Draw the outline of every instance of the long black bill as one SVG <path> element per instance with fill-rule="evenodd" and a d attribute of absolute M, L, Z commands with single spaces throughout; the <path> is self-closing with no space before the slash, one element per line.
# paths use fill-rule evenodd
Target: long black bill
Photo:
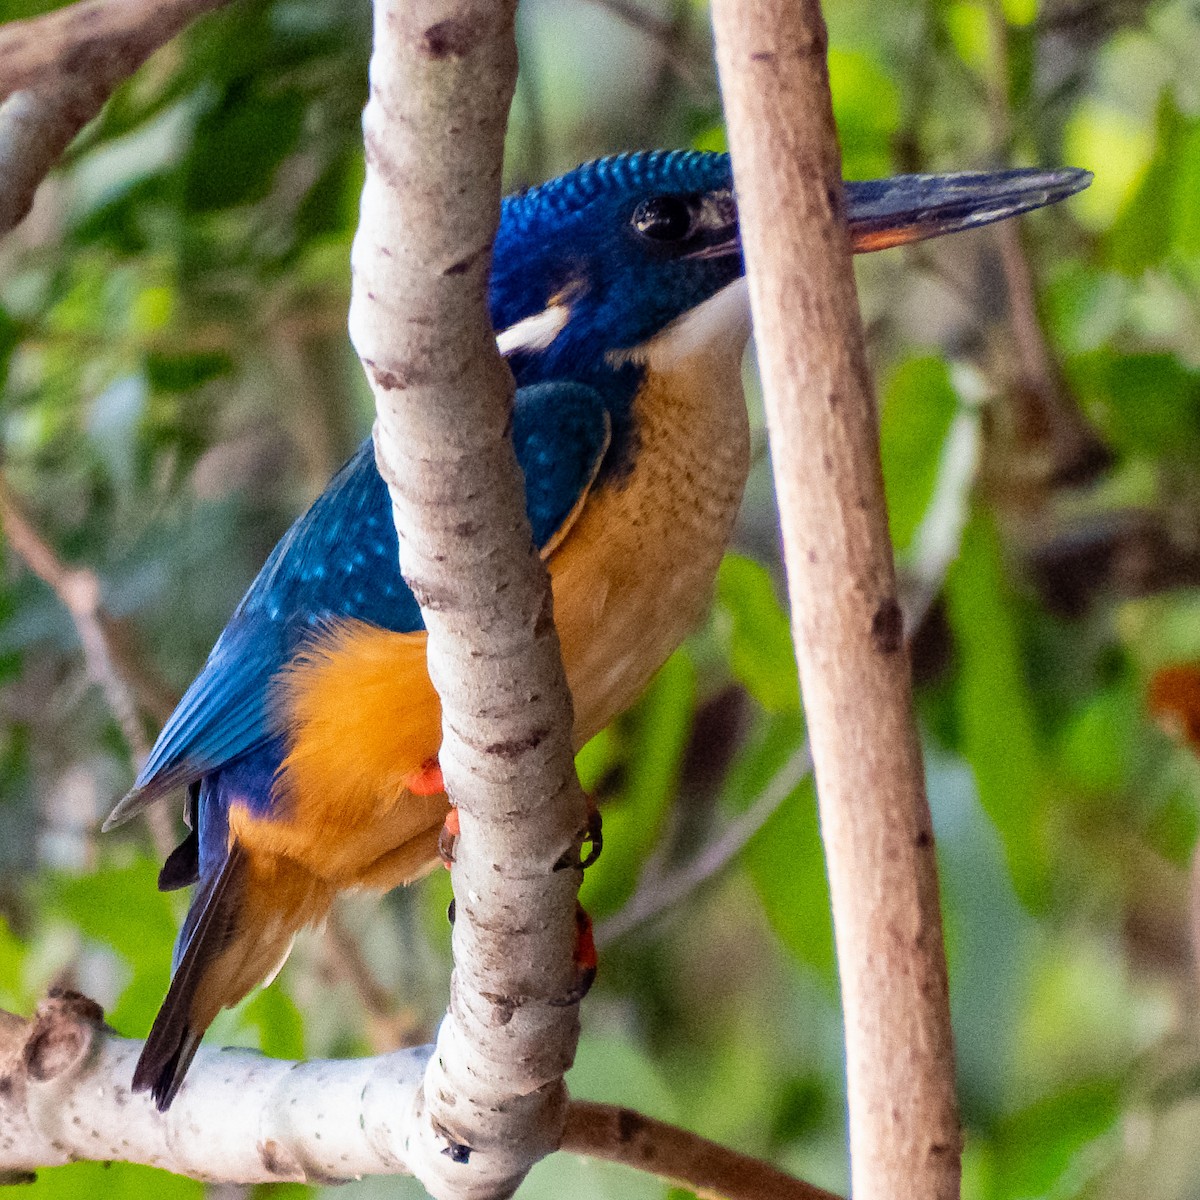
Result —
<path fill-rule="evenodd" d="M 985 225 L 1063 200 L 1087 188 L 1093 175 L 1082 169 L 1064 168 L 1055 170 L 1021 169 L 989 173 L 896 176 L 888 179 L 845 183 L 845 194 L 852 249 L 857 253 L 875 251 Z"/>

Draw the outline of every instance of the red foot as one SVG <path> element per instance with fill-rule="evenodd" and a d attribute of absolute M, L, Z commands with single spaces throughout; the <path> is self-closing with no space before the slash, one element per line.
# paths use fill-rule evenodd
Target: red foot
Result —
<path fill-rule="evenodd" d="M 598 955 L 595 943 L 592 919 L 577 901 L 576 915 L 577 939 L 574 956 L 575 964 L 581 973 L 590 973 L 588 988 L 596 974 L 598 966 Z"/>
<path fill-rule="evenodd" d="M 444 866 L 449 869 L 454 861 L 454 854 L 456 843 L 461 831 L 458 811 L 456 807 L 451 806 L 447 813 L 438 838 L 438 852 Z"/>
<path fill-rule="evenodd" d="M 438 759 L 434 757 L 425 761 L 418 770 L 410 774 L 405 780 L 405 784 L 409 791 L 415 795 L 422 796 L 436 795 L 445 791 L 443 776 Z"/>

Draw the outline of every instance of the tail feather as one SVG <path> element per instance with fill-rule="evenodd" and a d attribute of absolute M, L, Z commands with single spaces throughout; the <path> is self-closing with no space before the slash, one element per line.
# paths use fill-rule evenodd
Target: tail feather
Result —
<path fill-rule="evenodd" d="M 236 1002 L 239 997 L 222 997 L 215 1003 L 197 1004 L 198 993 L 207 969 L 228 945 L 235 931 L 237 912 L 245 882 L 245 860 L 240 846 L 234 841 L 221 869 L 211 881 L 201 886 L 180 936 L 180 949 L 170 988 L 150 1031 L 136 1067 L 132 1085 L 134 1091 L 151 1091 L 158 1109 L 165 1112 L 176 1095 L 207 1027 L 222 1005 Z"/>

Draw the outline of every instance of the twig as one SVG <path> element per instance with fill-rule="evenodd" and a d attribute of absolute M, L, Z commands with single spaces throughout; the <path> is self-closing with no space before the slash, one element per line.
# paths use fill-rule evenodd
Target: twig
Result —
<path fill-rule="evenodd" d="M 220 6 L 228 0 L 87 0 L 39 17 L 12 22 L 0 29 L 0 190 L 0 236 L 10 230 L 29 212 L 37 187 L 77 133 L 99 111 L 113 90 L 139 67 L 149 55 L 201 14 Z"/>
<path fill-rule="evenodd" d="M 88 676 L 100 689 L 137 765 L 145 761 L 150 748 L 134 693 L 117 664 L 113 633 L 102 607 L 100 581 L 93 570 L 66 566 L 32 523 L 7 483 L 0 477 L 0 527 L 10 547 L 35 575 L 48 585 L 69 613 L 80 641 Z M 162 856 L 170 852 L 175 840 L 170 814 L 159 805 L 147 809 L 147 819 L 156 849 Z"/>
<path fill-rule="evenodd" d="M 676 904 L 726 867 L 759 831 L 812 769 L 812 759 L 806 739 L 773 778 L 749 808 L 732 820 L 720 834 L 685 865 L 653 878 L 641 881 L 627 903 L 612 917 L 598 925 L 595 932 L 597 945 L 603 947 L 617 940 Z"/>
<path fill-rule="evenodd" d="M 713 12 L 782 527 L 796 646 L 816 773 L 845 1015 L 852 1188 L 856 1200 L 959 1197 L 961 1136 L 954 1087 L 954 1058 L 932 826 L 925 794 L 921 751 L 911 710 L 911 685 L 884 502 L 876 416 L 840 199 L 841 169 L 826 67 L 827 32 L 816 0 L 715 0 Z"/>
<path fill-rule="evenodd" d="M 537 1159 L 557 1146 L 567 1108 L 563 1074 L 573 1057 L 579 1031 L 576 902 L 582 872 L 554 868 L 583 841 L 587 806 L 574 771 L 571 706 L 552 618 L 547 574 L 532 544 L 520 475 L 508 431 L 514 381 L 496 348 L 487 306 L 490 249 L 497 227 L 505 122 L 516 79 L 513 0 L 376 0 L 370 98 L 364 117 L 367 170 L 359 230 L 354 242 L 350 329 L 377 403 L 376 458 L 392 497 L 402 570 L 420 603 L 428 635 L 426 660 L 443 709 L 440 764 L 461 825 L 452 877 L 457 903 L 451 1002 L 418 1104 L 421 1115 L 409 1146 L 410 1165 L 427 1189 L 441 1197 L 507 1196 Z"/>
<path fill-rule="evenodd" d="M 795 1178 L 761 1160 L 738 1153 L 695 1134 L 645 1116 L 627 1108 L 576 1100 L 570 1104 L 561 1150 L 602 1159 L 645 1171 L 689 1188 L 701 1197 L 721 1197 L 725 1200 L 841 1200 L 835 1194 Z"/>

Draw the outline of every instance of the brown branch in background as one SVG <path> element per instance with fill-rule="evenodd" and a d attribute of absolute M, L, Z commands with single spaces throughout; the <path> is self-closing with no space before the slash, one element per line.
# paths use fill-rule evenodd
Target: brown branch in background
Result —
<path fill-rule="evenodd" d="M 661 57 L 662 61 L 690 88 L 697 91 L 703 89 L 706 82 L 704 69 L 680 42 L 689 22 L 689 15 L 685 6 L 676 17 L 668 18 L 649 11 L 631 0 L 590 0 L 594 4 L 642 35 Z"/>
<path fill-rule="evenodd" d="M 69 613 L 80 641 L 88 676 L 99 687 L 138 767 L 145 761 L 150 749 L 135 693 L 121 667 L 115 626 L 102 610 L 100 581 L 93 570 L 65 565 L 44 537 L 40 534 L 5 481 L 0 478 L 0 530 L 11 549 L 57 596 Z M 160 805 L 147 809 L 147 819 L 157 851 L 165 856 L 172 849 L 175 839 L 170 813 Z"/>
<path fill-rule="evenodd" d="M 797 655 L 815 765 L 845 1015 L 852 1186 L 856 1200 L 947 1199 L 959 1196 L 961 1138 L 954 1087 L 954 1058 L 932 826 L 925 794 L 920 746 L 911 710 L 911 684 L 884 501 L 876 414 L 842 209 L 841 168 L 826 67 L 827 34 L 817 0 L 714 0 L 714 23 L 782 526 Z"/>
<path fill-rule="evenodd" d="M 1038 310 L 1033 273 L 1024 245 L 1022 226 L 1016 222 L 1001 222 L 992 231 L 999 254 L 1007 294 L 1010 337 L 1004 344 L 1000 360 L 1007 366 L 1016 350 L 1016 370 L 1009 373 L 1008 394 L 1002 400 L 1009 412 L 1014 444 L 993 473 L 996 486 L 1005 491 L 1014 473 L 1027 477 L 1019 482 L 1036 490 L 1089 482 L 1111 465 L 1112 454 L 1081 414 L 1043 330 Z M 1010 95 L 1010 28 L 1000 0 L 991 0 L 988 7 L 994 61 L 987 80 L 987 96 L 995 154 L 1009 161 L 1016 130 Z"/>
<path fill-rule="evenodd" d="M 346 922 L 339 904 L 335 903 L 326 920 L 323 941 L 332 977 L 346 981 L 352 987 L 367 1017 L 367 1042 L 374 1053 L 385 1053 L 404 1046 L 410 1046 L 425 1041 L 429 1035 L 427 1025 L 412 1008 L 397 1005 L 392 993 L 380 983 L 365 958 L 358 938 Z"/>
<path fill-rule="evenodd" d="M 577 1100 L 571 1103 L 560 1149 L 567 1152 L 603 1159 L 653 1174 L 683 1186 L 703 1197 L 721 1197 L 725 1200 L 841 1200 L 835 1194 L 792 1177 L 761 1160 L 738 1153 L 698 1135 L 640 1114 L 628 1108 Z"/>
<path fill-rule="evenodd" d="M 201 14 L 221 6 L 228 0 L 88 0 L 45 15 L 8 23 L 0 31 L 0 183 L 0 236 L 10 230 L 29 213 L 37 187 L 82 127 L 97 115 L 114 89 L 127 78 L 157 49 Z"/>
<path fill-rule="evenodd" d="M 1038 313 L 1032 271 L 1024 245 L 1021 225 L 1017 222 L 1003 222 L 992 232 L 997 241 L 1007 291 L 1011 346 L 1016 348 L 1017 374 L 1011 382 L 1017 393 L 1012 402 L 1017 420 L 1027 427 L 1021 450 L 1030 451 L 1029 438 L 1041 452 L 1033 455 L 1050 487 L 1088 483 L 1112 464 L 1112 454 L 1081 414 L 1048 343 Z"/>

